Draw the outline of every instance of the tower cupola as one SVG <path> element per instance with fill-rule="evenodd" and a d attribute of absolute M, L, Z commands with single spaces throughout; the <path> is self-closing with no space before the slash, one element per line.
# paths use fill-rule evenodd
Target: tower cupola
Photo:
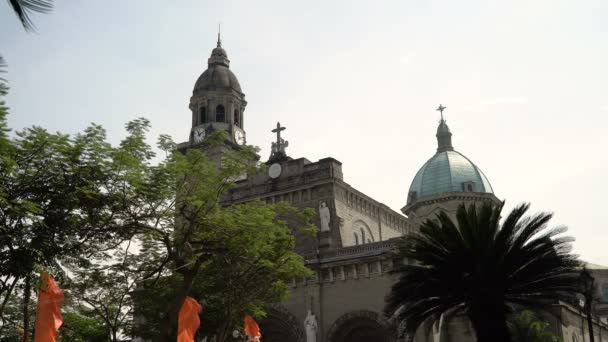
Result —
<path fill-rule="evenodd" d="M 207 61 L 207 69 L 200 75 L 195 84 L 189 106 L 192 113 L 192 127 L 190 135 L 190 142 L 196 144 L 201 143 L 210 132 L 220 129 L 228 132 L 232 142 L 240 145 L 245 143 L 244 118 L 244 113 L 247 103 L 236 75 L 229 69 L 230 61 L 226 52 L 222 45 L 220 34 L 218 32 L 217 44 Z"/>

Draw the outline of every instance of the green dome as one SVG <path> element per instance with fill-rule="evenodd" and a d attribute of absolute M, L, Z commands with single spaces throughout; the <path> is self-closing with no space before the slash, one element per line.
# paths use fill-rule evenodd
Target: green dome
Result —
<path fill-rule="evenodd" d="M 459 152 L 453 150 L 451 142 L 451 133 L 446 123 L 442 120 L 437 130 L 438 148 L 437 153 L 423 165 L 414 178 L 411 184 L 408 194 L 408 204 L 409 204 L 420 198 L 429 197 L 452 192 L 464 192 L 493 193 L 493 190 L 488 180 L 481 170 L 467 158 Z"/>

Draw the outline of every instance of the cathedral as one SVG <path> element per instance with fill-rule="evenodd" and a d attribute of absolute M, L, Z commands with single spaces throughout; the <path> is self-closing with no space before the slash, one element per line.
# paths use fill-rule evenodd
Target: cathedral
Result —
<path fill-rule="evenodd" d="M 295 234 L 297 251 L 316 274 L 313 278 L 292 279 L 290 298 L 273 306 L 265 319 L 260 321 L 263 342 L 310 342 L 409 341 L 424 342 L 475 341 L 472 326 L 463 316 L 442 317 L 440 321 L 408 335 L 399 323 L 383 315 L 384 300 L 396 278 L 390 272 L 394 265 L 404 261 L 395 259 L 393 252 L 397 238 L 417 230 L 420 223 L 442 211 L 453 215 L 459 203 L 499 202 L 487 177 L 477 165 L 454 147 L 451 131 L 443 117 L 444 106 L 439 106 L 441 117 L 435 134 L 437 139 L 436 150 L 414 175 L 401 212 L 394 211 L 390 207 L 358 190 L 343 177 L 342 162 L 328 156 L 316 161 L 289 155 L 284 128 L 278 122 L 272 132 L 276 135 L 267 164 L 267 173 L 240 179 L 225 200 L 233 204 L 256 200 L 272 203 L 286 201 L 298 208 L 314 208 L 317 212 L 314 222 L 319 229 L 317 237 Z M 192 114 L 189 140 L 179 145 L 180 149 L 199 148 L 208 134 L 215 130 L 226 130 L 234 146 L 255 142 L 247 141 L 245 111 L 247 104 L 243 90 L 236 76 L 230 69 L 230 62 L 218 36 L 218 41 L 209 58 L 207 68 L 196 81 L 189 106 Z M 589 336 L 581 308 L 565 303 L 554 303 L 554 313 L 543 318 L 566 342 L 589 341 Z M 594 307 L 596 341 L 608 341 L 608 268 L 588 264 L 596 280 L 598 301 Z M 211 151 L 213 159 L 222 151 Z M 430 153 L 434 147 L 427 145 Z"/>

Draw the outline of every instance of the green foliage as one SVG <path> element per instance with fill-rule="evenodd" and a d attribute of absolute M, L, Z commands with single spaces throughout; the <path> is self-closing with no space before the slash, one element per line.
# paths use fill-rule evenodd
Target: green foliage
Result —
<path fill-rule="evenodd" d="M 87 316 L 98 320 L 104 330 L 106 339 L 110 336 L 109 341 L 118 341 L 121 335 L 130 336 L 133 320 L 133 300 L 131 294 L 143 277 L 143 273 L 140 267 L 139 256 L 132 251 L 133 248 L 130 241 L 108 253 L 98 253 L 89 266 L 73 269 L 74 275 L 66 290 L 76 302 L 80 303 L 80 307 L 88 307 Z"/>
<path fill-rule="evenodd" d="M 3 314 L 0 320 L 0 337 L 7 338 L 8 342 L 13 340 L 21 342 L 21 336 L 23 332 L 23 324 L 24 320 L 23 313 L 23 287 L 21 283 L 6 298 L 5 296 L 6 302 L 3 308 Z M 35 317 L 35 311 L 30 309 L 29 316 L 30 331 L 33 327 Z M 35 297 L 30 297 L 29 304 L 32 307 L 36 307 L 36 302 Z M 0 339 L 1 342 L 6 340 Z"/>
<path fill-rule="evenodd" d="M 143 199 L 137 187 L 142 177 L 150 167 L 150 160 L 154 155 L 144 140 L 150 123 L 144 119 L 139 119 L 127 124 L 128 135 L 118 147 L 112 147 L 106 140 L 106 134 L 103 128 L 94 124 L 75 136 L 49 132 L 39 127 L 27 128 L 9 137 L 6 123 L 7 107 L 0 101 L 0 319 L 11 295 L 22 284 L 24 279 L 36 279 L 41 269 L 48 269 L 61 284 L 66 284 L 65 268 L 90 267 L 90 256 L 115 248 L 121 241 L 130 239 L 133 234 L 131 217 L 138 215 L 136 209 Z M 6 88 L 0 85 L 0 98 L 6 95 Z"/>
<path fill-rule="evenodd" d="M 563 227 L 547 229 L 547 225 L 552 215 L 543 213 L 525 217 L 529 204 L 518 205 L 499 225 L 502 206 L 495 207 L 485 204 L 479 208 L 474 204 L 467 208 L 463 205 L 459 206 L 455 222 L 444 212 L 438 215 L 437 220 L 429 220 L 421 226 L 420 233 L 403 237 L 399 254 L 413 262 L 399 270 L 400 277 L 388 296 L 386 313 L 406 320 L 410 329 L 415 329 L 425 320 L 438 318 L 445 311 L 462 310 L 468 315 L 476 332 L 478 341 L 510 341 L 506 321 L 507 316 L 512 310 L 512 305 L 524 305 L 530 307 L 542 307 L 544 302 L 568 297 L 577 290 L 578 262 L 570 252 L 571 238 L 560 236 L 567 229 Z"/>
<path fill-rule="evenodd" d="M 538 319 L 534 312 L 528 310 L 524 310 L 515 314 L 514 314 L 508 322 L 509 330 L 510 330 L 513 341 L 524 342 L 560 342 L 563 340 L 550 331 L 548 324 Z"/>
<path fill-rule="evenodd" d="M 60 341 L 81 342 L 104 342 L 108 341 L 108 333 L 102 321 L 91 317 L 91 313 L 90 310 L 83 309 L 83 313 L 67 312 L 62 314 L 64 322 L 60 330 L 59 339 Z"/>

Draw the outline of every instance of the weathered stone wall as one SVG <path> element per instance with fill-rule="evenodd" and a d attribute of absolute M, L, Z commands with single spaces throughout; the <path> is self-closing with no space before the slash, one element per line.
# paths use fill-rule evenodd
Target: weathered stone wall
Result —
<path fill-rule="evenodd" d="M 290 298 L 280 304 L 286 309 L 302 324 L 309 308 L 316 314 L 319 326 L 318 342 L 329 341 L 329 335 L 337 333 L 340 329 L 340 323 L 347 323 L 348 318 L 363 318 L 372 321 L 385 328 L 387 334 L 397 333 L 389 328 L 389 322 L 383 317 L 384 298 L 396 278 L 388 273 L 392 266 L 387 248 L 390 244 L 373 243 L 349 248 L 345 248 L 338 253 L 328 253 L 322 256 L 321 263 L 311 262 L 310 267 L 316 270 L 315 278 L 293 280 Z M 325 257 L 330 261 L 324 262 Z M 376 251 L 376 255 L 369 255 Z M 334 336 L 336 340 L 340 336 Z"/>
<path fill-rule="evenodd" d="M 339 182 L 335 188 L 335 205 L 340 224 L 339 228 L 343 246 L 353 246 L 353 245 L 383 241 L 406 234 L 414 229 L 414 225 L 404 216 L 392 210 L 385 205 L 371 198 L 351 187 L 347 183 Z"/>

